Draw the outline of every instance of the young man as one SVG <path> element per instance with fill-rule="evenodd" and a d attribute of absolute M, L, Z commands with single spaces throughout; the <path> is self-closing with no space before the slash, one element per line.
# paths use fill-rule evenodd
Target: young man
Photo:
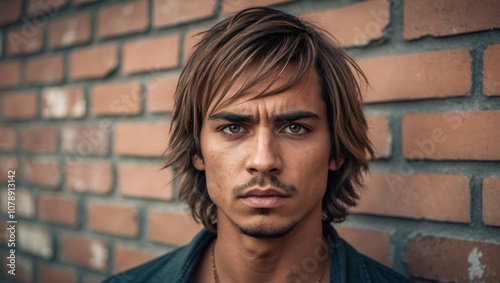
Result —
<path fill-rule="evenodd" d="M 348 207 L 355 205 L 357 197 L 355 187 L 361 187 L 361 173 L 368 169 L 368 158 L 373 152 L 367 133 L 358 80 L 364 77 L 358 66 L 319 29 L 293 16 L 269 8 L 254 8 L 245 10 L 221 22 L 206 32 L 181 74 L 176 92 L 170 143 L 166 154 L 167 165 L 178 171 L 182 180 L 180 197 L 189 204 L 195 219 L 202 222 L 205 227 L 190 244 L 140 266 L 110 278 L 106 282 L 123 282 L 175 282 L 218 283 L 297 282 L 411 282 L 404 277 L 358 253 L 338 236 L 331 223 L 345 220 Z"/>

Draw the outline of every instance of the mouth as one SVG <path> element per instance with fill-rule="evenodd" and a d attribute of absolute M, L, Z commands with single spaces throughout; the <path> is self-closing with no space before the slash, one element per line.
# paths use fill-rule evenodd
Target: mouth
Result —
<path fill-rule="evenodd" d="M 244 203 L 249 206 L 255 208 L 274 208 L 279 206 L 283 204 L 290 196 L 278 190 L 272 189 L 254 189 L 245 193 L 241 198 Z"/>

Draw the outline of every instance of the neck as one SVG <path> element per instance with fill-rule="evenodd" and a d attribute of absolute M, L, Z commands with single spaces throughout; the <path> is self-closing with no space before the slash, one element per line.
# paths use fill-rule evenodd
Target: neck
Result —
<path fill-rule="evenodd" d="M 328 246 L 323 237 L 322 228 L 321 213 L 318 217 L 300 222 L 290 233 L 283 237 L 274 239 L 259 239 L 242 234 L 236 226 L 221 215 L 218 219 L 218 236 L 214 248 L 214 259 L 218 278 L 218 282 L 309 282 L 317 282 L 324 270 L 323 278 L 328 278 L 329 266 L 324 267 L 328 262 Z"/>

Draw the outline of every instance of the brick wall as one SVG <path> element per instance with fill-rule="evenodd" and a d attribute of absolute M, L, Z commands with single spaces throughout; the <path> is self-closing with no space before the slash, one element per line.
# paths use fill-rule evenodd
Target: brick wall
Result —
<path fill-rule="evenodd" d="M 500 282 L 500 17 L 500 3 L 496 0 L 367 0 L 309 1 L 265 0 L 254 1 L 232 0 L 139 0 L 135 1 L 57 0 L 0 0 L 0 120 L 1 242 L 2 282 L 98 282 L 110 274 L 141 263 L 187 242 L 201 228 L 186 216 L 177 196 L 177 182 L 171 183 L 172 171 L 159 171 L 162 152 L 166 146 L 176 80 L 196 39 L 192 35 L 211 26 L 227 15 L 250 4 L 269 5 L 304 16 L 333 33 L 366 72 L 371 84 L 364 96 L 371 137 L 377 152 L 360 204 L 346 222 L 338 226 L 340 233 L 358 249 L 386 265 L 422 281 L 467 282 Z M 16 171 L 16 277 L 7 274 L 7 170 Z"/>

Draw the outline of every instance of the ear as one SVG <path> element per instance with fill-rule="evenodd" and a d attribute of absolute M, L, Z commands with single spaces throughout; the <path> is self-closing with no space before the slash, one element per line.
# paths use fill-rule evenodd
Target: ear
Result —
<path fill-rule="evenodd" d="M 204 161 L 198 154 L 194 154 L 192 157 L 192 163 L 195 168 L 200 171 L 204 171 L 205 170 L 205 166 Z"/>
<path fill-rule="evenodd" d="M 335 171 L 339 169 L 343 164 L 343 158 L 341 158 L 338 160 L 331 159 L 329 163 L 329 170 Z"/>

